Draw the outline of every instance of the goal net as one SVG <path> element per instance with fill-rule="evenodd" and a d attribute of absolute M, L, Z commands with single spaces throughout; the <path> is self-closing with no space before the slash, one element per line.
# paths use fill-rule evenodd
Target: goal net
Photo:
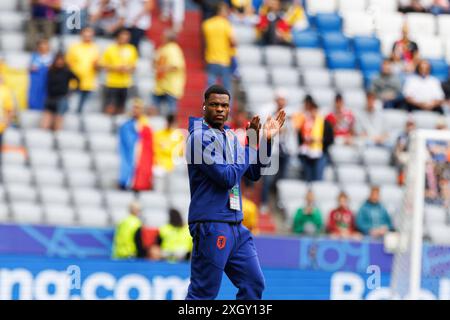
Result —
<path fill-rule="evenodd" d="M 396 222 L 397 228 L 392 248 L 394 255 L 391 278 L 391 293 L 393 299 L 409 299 L 414 300 L 439 298 L 439 284 L 440 278 L 450 278 L 450 228 L 448 211 L 449 203 L 449 178 L 450 130 L 416 130 L 409 139 L 408 156 L 405 173 L 405 186 L 404 201 Z M 438 259 L 442 259 L 442 255 L 447 260 L 447 264 L 441 264 L 439 270 L 429 266 L 433 258 L 433 250 Z M 436 251 L 438 247 L 442 245 L 442 251 Z"/>

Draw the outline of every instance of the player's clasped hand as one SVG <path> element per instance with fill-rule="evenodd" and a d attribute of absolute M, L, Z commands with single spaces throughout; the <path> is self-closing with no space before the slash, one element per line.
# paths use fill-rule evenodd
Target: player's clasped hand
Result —
<path fill-rule="evenodd" d="M 259 133 L 262 127 L 263 131 L 263 135 L 265 139 L 270 140 L 277 135 L 280 131 L 285 122 L 286 114 L 284 110 L 282 110 L 277 113 L 275 117 L 269 116 L 263 126 L 261 125 L 260 121 L 260 117 L 256 115 L 252 118 L 247 127 L 247 136 L 249 136 L 249 145 L 256 148 L 259 143 Z M 249 133 L 250 130 L 252 130 L 254 135 L 255 133 L 256 139 L 252 139 Z"/>

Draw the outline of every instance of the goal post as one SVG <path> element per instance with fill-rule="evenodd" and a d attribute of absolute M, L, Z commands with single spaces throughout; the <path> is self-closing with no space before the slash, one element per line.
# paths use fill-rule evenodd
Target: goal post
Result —
<path fill-rule="evenodd" d="M 427 147 L 427 142 L 433 140 L 450 142 L 450 130 L 430 130 L 420 129 L 414 131 L 410 139 L 408 151 L 409 157 L 406 169 L 405 191 L 402 209 L 400 210 L 397 222 L 397 231 L 393 248 L 394 256 L 391 277 L 391 294 L 393 299 L 401 299 L 418 300 L 421 296 L 423 256 L 424 216 L 425 206 L 426 170 L 427 161 L 429 160 L 429 153 Z"/>

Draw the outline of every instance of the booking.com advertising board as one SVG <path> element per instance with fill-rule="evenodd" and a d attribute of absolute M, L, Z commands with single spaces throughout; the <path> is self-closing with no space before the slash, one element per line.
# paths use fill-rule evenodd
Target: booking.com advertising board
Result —
<path fill-rule="evenodd" d="M 59 228 L 27 226 L 0 225 L 0 300 L 19 299 L 184 299 L 189 281 L 189 263 L 176 264 L 142 261 L 113 261 L 109 259 L 111 246 L 112 229 Z M 384 252 L 382 243 L 368 241 L 356 242 L 309 238 L 285 238 L 260 236 L 255 240 L 266 281 L 265 299 L 390 299 L 388 290 L 392 260 L 392 256 Z M 423 283 L 423 299 L 450 299 L 450 278 L 448 273 L 450 258 L 450 247 L 426 247 L 424 269 L 428 275 Z M 218 299 L 235 299 L 236 289 L 225 275 Z"/>

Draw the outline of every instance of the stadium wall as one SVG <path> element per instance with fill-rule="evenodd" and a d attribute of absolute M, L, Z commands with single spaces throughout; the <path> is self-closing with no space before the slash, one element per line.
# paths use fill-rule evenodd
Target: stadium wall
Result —
<path fill-rule="evenodd" d="M 189 277 L 189 263 L 178 264 L 144 261 L 114 261 L 110 259 L 113 229 L 63 228 L 23 225 L 0 225 L 0 300 L 23 299 L 184 299 Z M 389 285 L 392 255 L 385 252 L 382 243 L 366 239 L 360 242 L 331 240 L 324 238 L 303 238 L 256 236 L 255 241 L 266 280 L 265 299 L 389 299 Z M 450 247 L 425 244 L 423 258 L 423 299 L 450 299 Z M 236 290 L 225 276 L 219 299 L 234 299 Z"/>

